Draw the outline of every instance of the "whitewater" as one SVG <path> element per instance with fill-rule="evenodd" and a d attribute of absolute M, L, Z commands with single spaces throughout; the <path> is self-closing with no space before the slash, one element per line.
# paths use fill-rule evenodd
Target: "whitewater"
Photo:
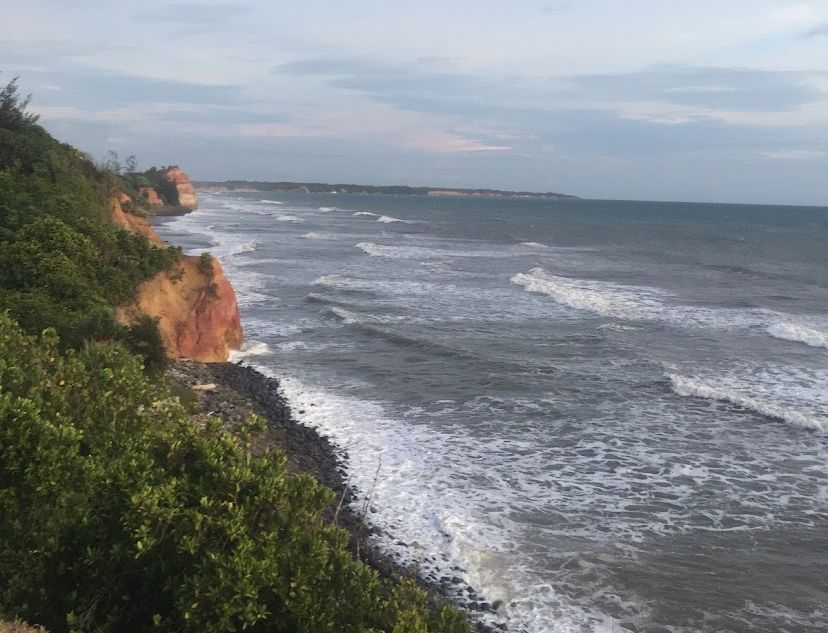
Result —
<path fill-rule="evenodd" d="M 194 254 L 208 250 L 220 258 L 238 294 L 247 343 L 233 357 L 277 378 L 298 419 L 328 436 L 347 458 L 349 478 L 361 505 L 370 494 L 370 520 L 384 549 L 435 582 L 448 583 L 458 603 L 475 606 L 472 617 L 519 632 L 592 633 L 815 632 L 828 630 L 828 210 L 815 208 L 627 202 L 459 199 L 288 193 L 202 194 L 197 212 L 156 221 L 160 234 Z"/>

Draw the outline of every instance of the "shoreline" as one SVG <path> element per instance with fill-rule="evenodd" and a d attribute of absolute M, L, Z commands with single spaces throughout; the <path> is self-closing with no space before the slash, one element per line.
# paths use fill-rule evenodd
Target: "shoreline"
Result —
<path fill-rule="evenodd" d="M 327 518 L 349 532 L 351 554 L 389 579 L 409 578 L 427 593 L 430 607 L 436 610 L 446 604 L 453 604 L 468 614 L 472 630 L 481 633 L 502 633 L 508 630 L 505 625 L 484 623 L 474 616 L 497 613 L 499 605 L 491 605 L 480 597 L 474 589 L 458 576 L 464 571 L 457 566 L 440 577 L 423 577 L 415 566 L 404 566 L 372 542 L 372 536 L 384 533 L 353 507 L 357 499 L 347 477 L 347 455 L 314 429 L 299 422 L 293 417 L 289 403 L 281 394 L 278 379 L 267 376 L 243 362 L 205 363 L 189 360 L 171 361 L 165 373 L 170 382 L 195 390 L 199 405 L 199 416 L 213 415 L 222 419 L 230 430 L 235 430 L 252 412 L 266 421 L 266 431 L 253 439 L 253 453 L 275 448 L 285 452 L 290 472 L 309 474 L 336 493 L 338 508 L 330 508 Z M 463 592 L 470 598 L 466 601 L 458 598 Z M 372 508 L 364 506 L 368 515 Z"/>

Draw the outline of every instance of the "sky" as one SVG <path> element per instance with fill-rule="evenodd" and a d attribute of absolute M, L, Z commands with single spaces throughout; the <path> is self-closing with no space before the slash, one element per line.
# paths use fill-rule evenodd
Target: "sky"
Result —
<path fill-rule="evenodd" d="M 140 166 L 178 163 L 196 180 L 252 179 L 492 188 L 562 192 L 592 198 L 828 205 L 828 0 L 433 0 L 401 1 L 335 0 L 208 2 L 113 2 L 109 0 L 0 0 L 0 83 L 17 76 L 23 93 L 33 93 L 31 106 L 49 132 L 100 159 L 110 150 L 137 157 Z"/>

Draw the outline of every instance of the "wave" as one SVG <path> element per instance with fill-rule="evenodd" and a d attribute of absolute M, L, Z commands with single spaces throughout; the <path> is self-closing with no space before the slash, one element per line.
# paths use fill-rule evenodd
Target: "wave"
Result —
<path fill-rule="evenodd" d="M 800 406 L 793 402 L 781 402 L 773 398 L 773 394 L 762 388 L 761 384 L 746 384 L 731 380 L 726 377 L 720 377 L 715 381 L 689 377 L 676 373 L 667 373 L 673 391 L 683 397 L 697 397 L 726 402 L 753 411 L 762 415 L 806 428 L 828 431 L 828 416 L 821 414 L 819 408 Z M 760 394 L 754 393 L 760 390 Z"/>
<path fill-rule="evenodd" d="M 324 313 L 332 314 L 341 319 L 344 324 L 362 324 L 366 322 L 357 314 L 339 306 L 326 306 L 323 310 Z"/>
<path fill-rule="evenodd" d="M 255 242 L 245 242 L 232 246 L 228 252 L 228 255 L 236 255 L 256 251 L 257 246 Z"/>
<path fill-rule="evenodd" d="M 629 320 L 656 321 L 678 327 L 727 329 L 765 327 L 770 335 L 816 346 L 826 346 L 827 337 L 823 332 L 800 325 L 778 322 L 785 314 L 751 306 L 739 307 L 716 307 L 679 304 L 669 292 L 658 288 L 626 285 L 605 281 L 579 279 L 554 275 L 539 266 L 527 272 L 512 275 L 511 282 L 524 287 L 525 291 L 547 295 L 558 303 L 575 309 L 589 311 L 604 317 Z"/>
<path fill-rule="evenodd" d="M 325 238 L 327 237 L 320 233 L 316 232 L 309 232 L 301 236 L 304 239 L 312 239 L 316 240 L 327 239 Z"/>
<path fill-rule="evenodd" d="M 662 293 L 656 289 L 621 285 L 612 283 L 562 277 L 553 275 L 538 266 L 527 273 L 518 273 L 511 278 L 511 282 L 524 287 L 527 291 L 548 295 L 558 302 L 573 308 L 592 311 L 606 317 L 623 318 L 656 318 L 664 313 L 664 305 L 658 297 Z"/>
<path fill-rule="evenodd" d="M 244 343 L 241 350 L 231 350 L 229 358 L 229 362 L 236 362 L 242 359 L 255 356 L 259 356 L 270 353 L 271 349 L 266 343 L 258 341 L 250 341 Z"/>
<path fill-rule="evenodd" d="M 814 347 L 828 348 L 828 333 L 814 329 L 798 324 L 786 322 L 780 322 L 772 325 L 767 328 L 767 333 L 776 338 L 789 341 L 798 342 Z"/>
<path fill-rule="evenodd" d="M 411 221 L 383 215 L 378 218 L 376 222 L 387 223 L 401 223 L 412 224 L 413 222 Z"/>
<path fill-rule="evenodd" d="M 395 255 L 392 254 L 395 249 L 385 246 L 383 246 L 368 242 L 360 242 L 354 246 L 360 249 L 367 254 L 374 257 L 384 256 L 387 257 L 392 257 Z"/>
<path fill-rule="evenodd" d="M 272 216 L 275 221 L 287 222 L 298 223 L 304 223 L 304 219 L 298 217 L 298 216 L 287 214 L 280 214 Z"/>
<path fill-rule="evenodd" d="M 286 203 L 280 201 L 261 199 L 263 200 L 259 200 L 259 203 L 268 204 L 278 205 L 282 205 Z"/>
<path fill-rule="evenodd" d="M 364 216 L 379 217 L 379 215 L 375 213 L 371 212 L 363 211 L 359 211 L 354 213 L 353 212 L 352 216 Z"/>
<path fill-rule="evenodd" d="M 545 249 L 550 248 L 545 244 L 541 244 L 543 243 L 528 241 L 530 242 L 521 242 L 520 245 L 521 246 L 532 248 L 540 248 Z"/>

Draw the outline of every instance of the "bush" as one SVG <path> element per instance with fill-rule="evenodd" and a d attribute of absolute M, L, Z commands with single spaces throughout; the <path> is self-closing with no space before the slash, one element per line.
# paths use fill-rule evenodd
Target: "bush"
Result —
<path fill-rule="evenodd" d="M 48 330 L 39 338 L 26 336 L 8 316 L 0 315 L 0 525 L 0 617 L 45 625 L 53 633 L 72 630 L 87 631 L 157 630 L 220 633 L 242 630 L 302 633 L 393 631 L 397 633 L 468 632 L 466 620 L 451 610 L 429 615 L 422 593 L 409 583 L 394 587 L 348 554 L 348 533 L 322 520 L 325 508 L 333 501 L 333 493 L 308 476 L 288 474 L 284 455 L 276 450 L 254 458 L 245 440 L 231 435 L 216 418 L 199 428 L 193 425 L 180 404 L 146 378 L 137 359 L 123 347 L 110 343 L 89 344 L 80 351 L 59 351 L 56 331 Z"/>

